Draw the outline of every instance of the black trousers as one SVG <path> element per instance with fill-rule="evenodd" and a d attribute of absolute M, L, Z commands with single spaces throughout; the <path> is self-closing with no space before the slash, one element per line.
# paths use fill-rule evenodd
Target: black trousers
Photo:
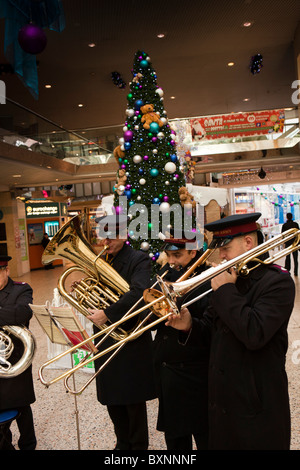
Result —
<path fill-rule="evenodd" d="M 37 442 L 36 439 L 32 411 L 30 405 L 22 407 L 15 408 L 21 413 L 16 420 L 18 428 L 20 435 L 18 441 L 18 446 L 20 450 L 35 450 Z M 3 446 L 0 450 L 14 450 L 12 443 L 12 435 L 9 424 L 3 429 L 3 433 L 5 433 L 5 439 L 2 440 Z"/>
<path fill-rule="evenodd" d="M 149 441 L 146 403 L 144 402 L 138 404 L 122 405 L 107 405 L 108 412 L 113 423 L 115 432 L 117 438 L 116 449 L 121 450 L 147 450 Z"/>
<path fill-rule="evenodd" d="M 293 251 L 292 254 L 294 262 L 294 273 L 297 277 L 298 273 L 298 251 Z M 291 254 L 290 254 L 286 256 L 285 263 L 285 269 L 287 269 L 290 273 L 291 267 Z"/>
<path fill-rule="evenodd" d="M 165 439 L 168 450 L 193 450 L 193 444 L 192 437 L 194 437 L 196 445 L 197 450 L 208 450 L 208 436 L 201 436 L 200 434 L 196 434 L 192 435 L 192 434 L 182 436 L 174 438 L 169 437 L 167 433 L 165 433 Z"/>

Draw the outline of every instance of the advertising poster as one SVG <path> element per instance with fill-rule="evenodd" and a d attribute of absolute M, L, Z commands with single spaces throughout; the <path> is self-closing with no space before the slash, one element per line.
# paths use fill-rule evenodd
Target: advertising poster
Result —
<path fill-rule="evenodd" d="M 29 245 L 32 245 L 41 244 L 41 243 L 43 236 L 43 224 L 41 223 L 35 223 L 31 224 L 28 224 L 28 239 Z"/>
<path fill-rule="evenodd" d="M 190 120 L 192 139 L 195 141 L 221 139 L 227 138 L 252 136 L 265 134 L 282 133 L 285 120 L 285 114 L 283 109 L 278 110 L 262 111 L 257 112 L 235 113 L 213 116 L 195 118 Z"/>

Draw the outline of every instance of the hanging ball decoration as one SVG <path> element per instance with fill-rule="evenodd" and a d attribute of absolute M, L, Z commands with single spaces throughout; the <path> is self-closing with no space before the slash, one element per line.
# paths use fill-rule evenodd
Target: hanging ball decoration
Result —
<path fill-rule="evenodd" d="M 133 158 L 133 162 L 137 164 L 141 162 L 142 161 L 142 157 L 139 155 L 135 155 Z"/>
<path fill-rule="evenodd" d="M 153 136 L 151 140 L 152 140 L 153 143 L 156 143 L 158 139 L 157 138 L 156 136 Z"/>
<path fill-rule="evenodd" d="M 139 100 L 136 100 L 134 105 L 136 110 L 138 110 L 139 111 L 142 106 L 144 105 L 144 102 L 142 100 L 138 99 Z M 140 113 L 136 113 L 138 114 Z"/>
<path fill-rule="evenodd" d="M 45 49 L 47 42 L 47 38 L 45 33 L 43 29 L 36 25 L 32 24 L 27 24 L 20 29 L 18 33 L 18 40 L 19 44 L 23 50 L 27 53 L 34 55 L 41 53 Z"/>
<path fill-rule="evenodd" d="M 143 251 L 148 251 L 149 249 L 149 243 L 147 241 L 143 241 L 145 242 L 142 242 L 140 246 Z"/>
<path fill-rule="evenodd" d="M 129 142 L 125 142 L 124 145 L 125 150 L 129 150 L 131 147 L 131 143 Z"/>
<path fill-rule="evenodd" d="M 150 170 L 150 175 L 153 177 L 157 177 L 159 173 L 159 170 L 155 168 L 154 168 Z"/>
<path fill-rule="evenodd" d="M 160 199 L 156 197 L 154 199 L 153 197 L 152 203 L 158 205 L 156 204 L 160 204 Z"/>
<path fill-rule="evenodd" d="M 134 114 L 134 110 L 130 108 L 126 110 L 126 114 L 128 117 L 132 117 Z"/>
<path fill-rule="evenodd" d="M 163 92 L 162 88 L 157 88 L 155 92 L 161 97 L 164 95 L 164 90 Z"/>
<path fill-rule="evenodd" d="M 151 133 L 157 134 L 158 133 L 160 128 L 158 123 L 156 122 L 151 122 L 150 127 L 149 129 Z"/>
<path fill-rule="evenodd" d="M 165 186 L 166 184 L 167 186 L 171 184 L 170 183 L 167 179 L 165 182 Z"/>
<path fill-rule="evenodd" d="M 117 195 L 122 195 L 124 193 L 125 189 L 124 185 L 120 185 L 116 190 L 116 192 L 119 194 Z"/>
<path fill-rule="evenodd" d="M 170 204 L 168 202 L 164 202 L 160 204 L 160 206 L 159 210 L 163 213 L 168 213 L 170 210 Z"/>
<path fill-rule="evenodd" d="M 173 163 L 176 163 L 177 161 L 177 155 L 176 154 L 172 154 L 170 158 Z"/>
<path fill-rule="evenodd" d="M 167 173 L 172 174 L 176 171 L 176 166 L 173 162 L 170 162 L 166 163 L 166 164 L 164 168 Z"/>
<path fill-rule="evenodd" d="M 141 60 L 140 63 L 141 68 L 147 68 L 149 64 L 147 60 Z"/>
<path fill-rule="evenodd" d="M 144 161 L 148 161 L 149 160 L 149 156 L 147 155 L 146 154 L 143 158 Z"/>
<path fill-rule="evenodd" d="M 141 175 L 143 175 L 144 174 L 144 170 L 141 168 L 138 169 L 138 174 Z"/>
<path fill-rule="evenodd" d="M 160 132 L 157 134 L 158 139 L 162 140 L 164 137 L 164 133 Z"/>
<path fill-rule="evenodd" d="M 167 119 L 165 117 L 161 117 L 160 119 L 163 124 L 163 125 L 167 124 Z"/>
<path fill-rule="evenodd" d="M 141 185 L 145 185 L 146 184 L 146 180 L 143 178 L 142 177 L 139 181 L 140 186 Z"/>
<path fill-rule="evenodd" d="M 130 130 L 128 130 L 124 132 L 124 141 L 127 142 L 131 141 L 133 138 L 133 132 Z"/>

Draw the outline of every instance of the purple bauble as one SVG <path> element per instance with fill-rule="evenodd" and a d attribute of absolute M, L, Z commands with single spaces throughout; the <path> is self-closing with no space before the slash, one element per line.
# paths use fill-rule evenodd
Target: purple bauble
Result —
<path fill-rule="evenodd" d="M 148 161 L 149 160 L 149 156 L 145 155 L 143 158 L 144 161 Z"/>
<path fill-rule="evenodd" d="M 133 132 L 130 130 L 128 130 L 124 132 L 124 137 L 123 135 L 125 142 L 128 142 L 132 140 L 133 136 Z"/>
<path fill-rule="evenodd" d="M 36 25 L 32 24 L 27 24 L 20 29 L 18 35 L 18 40 L 21 47 L 25 52 L 33 55 L 41 53 L 45 49 L 47 42 L 47 38 L 45 33 L 42 28 Z"/>

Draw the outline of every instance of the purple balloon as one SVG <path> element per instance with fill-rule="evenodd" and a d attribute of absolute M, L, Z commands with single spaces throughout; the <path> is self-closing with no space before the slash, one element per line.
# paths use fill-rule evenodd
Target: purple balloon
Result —
<path fill-rule="evenodd" d="M 18 35 L 18 40 L 21 47 L 24 51 L 28 53 L 33 55 L 41 53 L 45 49 L 47 42 L 47 38 L 45 33 L 42 28 L 36 25 L 32 24 L 27 24 L 20 29 Z"/>

